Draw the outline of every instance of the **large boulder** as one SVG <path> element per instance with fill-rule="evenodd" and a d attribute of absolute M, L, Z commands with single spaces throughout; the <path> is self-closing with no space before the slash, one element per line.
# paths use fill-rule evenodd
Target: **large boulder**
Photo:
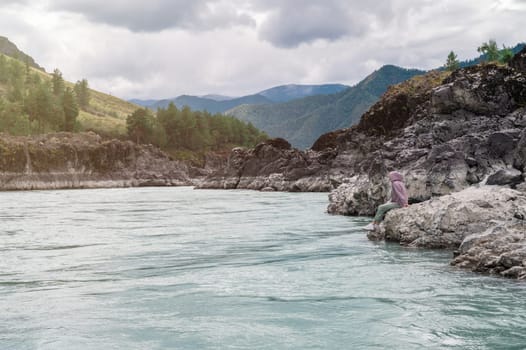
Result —
<path fill-rule="evenodd" d="M 487 185 L 497 185 L 504 186 L 508 185 L 514 188 L 523 181 L 523 177 L 522 172 L 516 169 L 511 168 L 509 169 L 501 169 L 489 176 L 486 182 Z"/>
<path fill-rule="evenodd" d="M 526 221 L 519 217 L 518 220 L 502 222 L 492 222 L 490 227 L 484 232 L 472 234 L 464 239 L 455 258 L 451 263 L 452 265 L 463 268 L 468 268 L 476 272 L 499 274 L 505 277 L 522 279 L 526 279 Z"/>
<path fill-rule="evenodd" d="M 526 217 L 526 196 L 523 192 L 496 186 L 482 186 L 478 188 L 472 187 L 446 196 L 438 197 L 422 203 L 412 205 L 407 208 L 395 210 L 388 213 L 384 222 L 386 240 L 396 241 L 408 246 L 430 248 L 449 248 L 454 249 L 458 248 L 464 239 L 469 235 L 483 232 L 494 225 L 493 221 L 511 222 L 521 217 Z"/>

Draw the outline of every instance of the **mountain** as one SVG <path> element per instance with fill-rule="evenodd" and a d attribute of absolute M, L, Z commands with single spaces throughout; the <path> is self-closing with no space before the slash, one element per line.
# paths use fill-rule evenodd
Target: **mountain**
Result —
<path fill-rule="evenodd" d="M 362 81 L 356 85 L 336 94 L 311 96 L 289 102 L 255 106 L 245 105 L 237 107 L 226 112 L 228 114 L 245 121 L 249 121 L 256 127 L 266 132 L 273 137 L 281 137 L 287 139 L 294 146 L 300 148 L 308 148 L 322 134 L 335 129 L 348 127 L 357 121 L 364 112 L 377 101 L 390 85 L 399 83 L 417 75 L 423 74 L 424 71 L 413 69 L 406 69 L 391 65 L 386 65 L 371 74 Z"/>
<path fill-rule="evenodd" d="M 214 94 L 206 94 L 208 95 L 201 96 L 199 97 L 210 99 L 217 101 L 223 101 L 235 99 L 236 97 L 227 96 Z"/>
<path fill-rule="evenodd" d="M 149 99 L 144 100 L 140 99 L 131 99 L 127 101 L 134 104 L 135 104 L 139 106 L 146 107 L 150 106 L 158 101 L 159 100 Z"/>
<path fill-rule="evenodd" d="M 0 36 L 0 53 L 5 54 L 5 55 L 19 60 L 27 64 L 32 67 L 45 72 L 44 68 L 37 64 L 34 59 L 17 48 L 17 46 L 13 43 L 6 37 Z"/>
<path fill-rule="evenodd" d="M 263 96 L 274 102 L 283 102 L 315 95 L 328 95 L 338 93 L 349 88 L 349 86 L 340 84 L 307 85 L 290 84 L 275 87 L 259 92 L 258 94 Z"/>
<path fill-rule="evenodd" d="M 145 100 L 137 99 L 132 99 L 128 101 L 152 109 L 157 109 L 158 107 L 165 108 L 172 102 L 179 108 L 187 106 L 194 110 L 207 111 L 211 113 L 222 113 L 228 110 L 244 104 L 256 105 L 269 104 L 283 102 L 315 95 L 327 95 L 340 92 L 348 88 L 348 86 L 339 84 L 305 85 L 290 84 L 279 86 L 264 90 L 255 94 L 239 97 L 233 97 L 214 94 L 210 94 L 202 96 L 182 95 L 175 98 L 158 100 L 149 99 Z"/>
<path fill-rule="evenodd" d="M 187 95 L 183 95 L 173 99 L 167 99 L 158 101 L 146 107 L 154 110 L 158 108 L 165 108 L 172 102 L 179 108 L 186 106 L 190 107 L 193 111 L 207 111 L 213 114 L 218 113 L 222 113 L 237 106 L 245 104 L 255 105 L 272 103 L 272 101 L 261 95 L 253 95 L 245 96 L 228 100 L 222 100 L 220 101 L 209 98 L 200 97 Z"/>
<path fill-rule="evenodd" d="M 389 85 L 396 84 L 411 78 L 411 77 L 425 73 L 425 71 L 404 68 L 388 65 L 373 73 L 358 84 L 341 93 L 323 98 L 308 98 L 282 103 L 261 106 L 241 106 L 225 112 L 239 119 L 252 122 L 255 126 L 266 132 L 272 137 L 282 137 L 290 141 L 293 146 L 300 148 L 310 147 L 313 141 L 322 134 L 329 131 L 350 126 L 358 121 L 359 117 L 373 105 L 387 89 Z M 460 67 L 472 66 L 484 61 L 485 57 L 481 55 L 475 59 L 460 62 Z M 518 53 L 526 44 L 521 43 L 510 49 L 514 54 Z M 276 90 L 284 94 L 285 89 L 279 86 Z M 262 94 L 275 89 L 270 89 L 259 93 Z M 272 100 L 272 94 L 265 95 Z M 443 66 L 438 69 L 443 71 Z"/>

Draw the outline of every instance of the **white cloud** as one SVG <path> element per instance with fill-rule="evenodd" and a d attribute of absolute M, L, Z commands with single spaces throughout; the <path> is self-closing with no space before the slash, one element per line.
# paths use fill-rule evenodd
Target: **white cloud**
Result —
<path fill-rule="evenodd" d="M 395 0 L 388 2 L 365 2 L 354 0 L 327 0 L 323 2 L 310 0 L 221 0 L 171 1 L 165 0 L 145 1 L 49 0 L 37 4 L 13 0 L 0 4 L 0 35 L 5 35 L 49 70 L 58 67 L 68 80 L 88 79 L 92 87 L 126 98 L 155 98 L 172 97 L 183 93 L 194 94 L 218 93 L 228 95 L 249 94 L 278 84 L 335 82 L 354 84 L 385 63 L 418 68 L 432 68 L 442 64 L 450 50 L 454 50 L 462 60 L 477 56 L 476 47 L 492 37 L 500 44 L 513 45 L 526 39 L 521 32 L 526 11 L 522 1 L 510 0 L 453 1 Z"/>

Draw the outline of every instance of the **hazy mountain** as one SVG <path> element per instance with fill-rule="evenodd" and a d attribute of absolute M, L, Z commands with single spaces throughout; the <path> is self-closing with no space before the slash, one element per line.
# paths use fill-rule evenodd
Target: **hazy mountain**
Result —
<path fill-rule="evenodd" d="M 217 101 L 223 101 L 235 99 L 236 97 L 227 96 L 214 94 L 206 94 L 208 95 L 201 96 L 199 97 L 210 99 Z"/>
<path fill-rule="evenodd" d="M 264 96 L 274 102 L 283 102 L 315 95 L 328 95 L 338 93 L 349 88 L 349 86 L 340 84 L 307 85 L 290 84 L 274 87 L 257 93 Z"/>
<path fill-rule="evenodd" d="M 129 102 L 143 107 L 147 107 L 150 106 L 155 103 L 159 101 L 158 100 L 150 99 L 143 100 L 141 99 L 131 99 L 127 101 Z"/>
<path fill-rule="evenodd" d="M 198 110 L 207 111 L 211 113 L 221 113 L 244 104 L 253 104 L 255 105 L 268 104 L 279 102 L 283 102 L 314 95 L 326 95 L 340 92 L 348 88 L 348 86 L 339 84 L 307 85 L 301 85 L 292 84 L 274 87 L 255 94 L 239 97 L 231 97 L 222 95 L 212 94 L 201 96 L 183 95 L 175 98 L 158 100 L 150 99 L 145 100 L 137 99 L 131 99 L 130 102 L 154 109 L 158 107 L 166 107 L 172 101 L 179 109 L 187 105 L 193 110 Z"/>
<path fill-rule="evenodd" d="M 423 74 L 424 71 L 413 69 L 406 69 L 390 65 L 386 65 L 371 74 L 355 86 L 349 88 L 337 94 L 312 96 L 283 103 L 254 106 L 246 105 L 240 106 L 225 112 L 239 119 L 250 122 L 258 128 L 266 132 L 273 137 L 283 137 L 296 147 L 301 148 L 308 148 L 322 134 L 332 130 L 347 127 L 358 121 L 361 115 L 372 105 L 376 102 L 389 86 L 406 80 L 416 75 Z"/>
<path fill-rule="evenodd" d="M 157 109 L 158 107 L 165 108 L 172 102 L 179 108 L 186 106 L 190 107 L 193 111 L 207 111 L 213 114 L 218 113 L 222 113 L 237 106 L 244 104 L 256 105 L 272 103 L 272 101 L 261 95 L 251 95 L 229 100 L 218 101 L 213 99 L 187 95 L 183 95 L 173 99 L 168 99 L 157 101 L 147 107 L 153 109 Z"/>
<path fill-rule="evenodd" d="M 19 50 L 15 44 L 10 41 L 7 37 L 0 36 L 0 52 L 8 56 L 19 60 L 26 63 L 30 66 L 38 69 L 44 71 L 44 68 L 38 65 L 32 57 Z"/>

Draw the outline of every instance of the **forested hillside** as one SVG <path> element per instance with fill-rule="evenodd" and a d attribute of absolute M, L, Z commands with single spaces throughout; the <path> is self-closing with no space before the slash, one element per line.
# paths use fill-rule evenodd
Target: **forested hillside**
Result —
<path fill-rule="evenodd" d="M 359 119 L 362 114 L 386 91 L 389 86 L 406 80 L 425 72 L 414 69 L 406 69 L 390 65 L 387 65 L 372 73 L 357 85 L 337 94 L 313 96 L 278 104 L 256 106 L 252 105 L 241 106 L 225 112 L 239 119 L 252 122 L 258 128 L 266 132 L 272 137 L 283 137 L 296 147 L 301 148 L 308 148 L 322 134 L 332 130 L 348 127 Z"/>
<path fill-rule="evenodd" d="M 190 153 L 201 153 L 209 151 L 220 151 L 229 150 L 236 146 L 252 147 L 263 140 L 267 139 L 267 135 L 261 132 L 250 123 L 246 123 L 233 117 L 220 114 L 213 115 L 207 112 L 193 111 L 188 107 L 179 109 L 171 102 L 166 109 L 159 108 L 155 115 L 151 110 L 144 108 L 138 109 L 127 118 L 127 129 L 129 137 L 138 143 L 150 143 L 155 144 L 175 155 L 186 157 Z"/>
<path fill-rule="evenodd" d="M 57 68 L 50 74 L 29 64 L 29 58 L 24 62 L 0 53 L 0 131 L 13 135 L 34 135 L 60 131 L 78 132 L 91 130 L 105 137 L 119 138 L 124 139 L 129 138 L 139 143 L 153 143 L 174 155 L 187 159 L 197 159 L 209 151 L 227 151 L 236 146 L 252 146 L 268 137 L 251 124 L 223 115 L 213 115 L 207 112 L 193 112 L 188 107 L 179 109 L 170 103 L 166 109 L 160 108 L 155 113 L 112 96 L 90 89 L 87 80 L 83 79 L 73 84 L 65 80 Z"/>

